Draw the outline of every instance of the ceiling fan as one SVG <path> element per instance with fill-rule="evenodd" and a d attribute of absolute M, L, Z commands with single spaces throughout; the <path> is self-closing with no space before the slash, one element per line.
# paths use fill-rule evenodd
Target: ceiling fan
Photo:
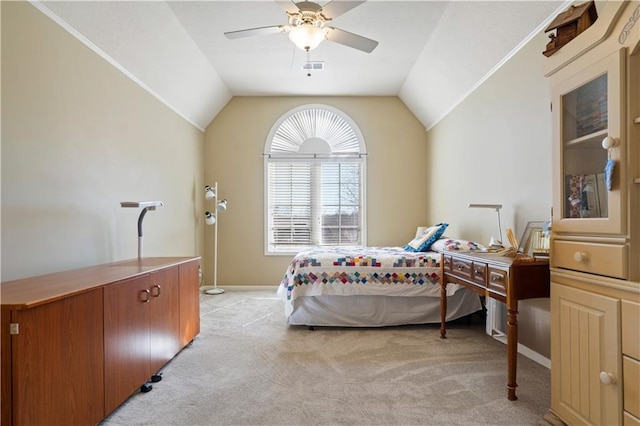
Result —
<path fill-rule="evenodd" d="M 314 49 L 325 39 L 337 43 L 369 53 L 373 51 L 378 44 L 377 41 L 336 28 L 326 24 L 331 20 L 367 1 L 351 1 L 333 0 L 323 6 L 311 1 L 303 1 L 296 3 L 291 0 L 275 0 L 284 9 L 288 17 L 288 24 L 254 28 L 223 33 L 227 38 L 232 39 L 278 33 L 289 33 L 289 38 L 299 48 L 308 52 Z"/>

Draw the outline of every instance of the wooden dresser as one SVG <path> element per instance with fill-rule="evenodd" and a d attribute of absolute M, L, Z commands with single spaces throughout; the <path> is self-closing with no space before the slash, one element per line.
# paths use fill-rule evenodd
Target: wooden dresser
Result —
<path fill-rule="evenodd" d="M 553 125 L 553 206 L 550 262 L 551 272 L 551 416 L 567 424 L 586 425 L 640 425 L 640 18 L 640 1 L 602 1 L 597 3 L 598 19 L 586 30 L 543 62 L 550 83 Z"/>
<path fill-rule="evenodd" d="M 199 294 L 199 257 L 164 257 L 129 260 L 1 283 L 1 387 L 2 425 L 41 425 L 48 424 L 83 425 L 97 424 L 144 384 L 200 332 Z"/>

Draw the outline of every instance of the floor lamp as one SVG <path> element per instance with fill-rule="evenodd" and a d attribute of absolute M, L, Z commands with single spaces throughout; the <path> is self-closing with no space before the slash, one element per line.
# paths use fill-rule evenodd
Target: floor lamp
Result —
<path fill-rule="evenodd" d="M 217 265 L 218 219 L 218 213 L 226 211 L 227 207 L 227 199 L 218 200 L 218 183 L 216 182 L 213 187 L 209 186 L 205 186 L 205 200 L 215 202 L 214 212 L 206 211 L 205 216 L 207 225 L 214 225 L 214 260 L 213 283 L 213 288 L 204 291 L 206 292 L 204 293 L 212 295 L 224 293 L 224 290 L 217 287 Z"/>
<path fill-rule="evenodd" d="M 126 208 L 143 208 L 139 216 L 138 221 L 137 230 L 138 228 L 138 259 L 141 259 L 143 256 L 143 238 L 142 223 L 147 211 L 156 209 L 156 207 L 163 206 L 163 201 L 147 201 L 139 202 L 125 201 L 121 203 L 121 207 Z"/>
<path fill-rule="evenodd" d="M 471 208 L 482 208 L 495 209 L 497 215 L 497 219 L 499 234 L 499 240 L 497 241 L 492 237 L 489 245 L 493 248 L 503 248 L 503 240 L 501 228 L 500 209 L 502 208 L 502 204 L 469 204 L 468 207 Z"/>

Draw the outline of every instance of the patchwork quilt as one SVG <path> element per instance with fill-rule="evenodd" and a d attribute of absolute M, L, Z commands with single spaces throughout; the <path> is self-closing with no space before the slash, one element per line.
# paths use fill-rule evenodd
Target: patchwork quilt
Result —
<path fill-rule="evenodd" d="M 278 289 L 278 294 L 290 304 L 297 298 L 303 296 L 342 295 L 370 295 L 411 297 L 416 296 L 440 297 L 440 286 L 439 281 L 441 254 L 436 252 L 409 252 L 400 247 L 329 247 L 315 249 L 298 253 L 290 263 Z M 451 284 L 447 286 L 447 295 L 452 295 L 460 286 Z"/>

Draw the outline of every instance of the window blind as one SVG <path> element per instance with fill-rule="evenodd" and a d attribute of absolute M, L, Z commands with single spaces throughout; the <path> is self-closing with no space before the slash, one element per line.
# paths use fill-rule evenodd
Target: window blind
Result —
<path fill-rule="evenodd" d="M 268 166 L 268 182 L 269 245 L 276 251 L 291 251 L 314 245 L 359 245 L 361 240 L 361 167 L 359 161 L 338 163 L 332 162 L 289 162 L 270 159 Z"/>

